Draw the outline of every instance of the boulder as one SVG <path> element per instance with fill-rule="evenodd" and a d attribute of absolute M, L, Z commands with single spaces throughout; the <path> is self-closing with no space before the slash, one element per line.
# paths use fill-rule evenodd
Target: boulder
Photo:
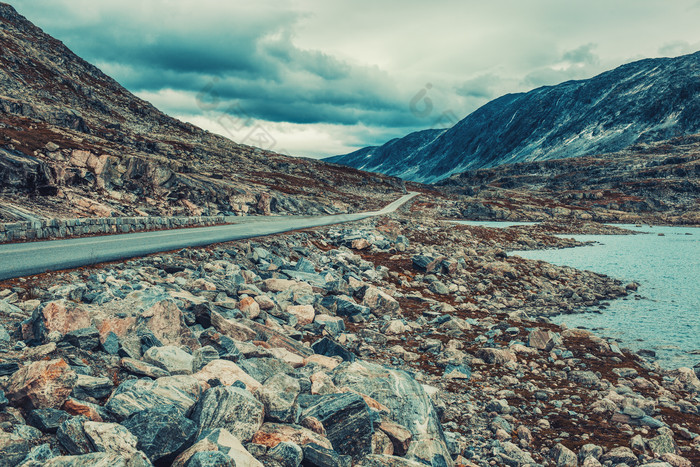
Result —
<path fill-rule="evenodd" d="M 393 446 L 394 455 L 395 454 L 399 456 L 404 456 L 407 452 L 412 439 L 412 434 L 407 428 L 398 424 L 388 420 L 382 420 L 382 422 L 376 427 L 387 435 Z"/>
<path fill-rule="evenodd" d="M 362 397 L 354 393 L 323 395 L 316 404 L 306 409 L 303 414 L 303 418 L 312 417 L 320 421 L 324 428 L 327 437 L 337 452 L 357 458 L 370 454 L 372 450 L 372 437 L 374 429 L 369 407 Z"/>
<path fill-rule="evenodd" d="M 313 351 L 318 354 L 329 357 L 339 357 L 348 362 L 354 362 L 356 358 L 355 355 L 343 346 L 337 343 L 328 337 L 325 337 L 312 344 Z"/>
<path fill-rule="evenodd" d="M 261 383 L 247 373 L 235 363 L 227 360 L 218 359 L 209 363 L 203 368 L 192 376 L 203 383 L 210 381 L 217 381 L 221 384 L 227 386 L 233 385 L 236 381 L 240 381 L 245 385 L 247 390 L 253 392 L 261 387 Z"/>
<path fill-rule="evenodd" d="M 198 425 L 198 433 L 217 428 L 223 428 L 244 442 L 248 442 L 263 424 L 264 412 L 264 405 L 257 400 L 246 390 L 229 386 L 217 386 L 207 390 L 199 400 L 195 406 L 190 417 Z"/>
<path fill-rule="evenodd" d="M 297 402 L 297 398 L 301 390 L 298 380 L 286 374 L 280 373 L 267 379 L 263 385 L 256 393 L 257 398 L 261 401 L 265 409 L 265 419 L 268 421 L 286 423 L 297 423 L 300 410 Z"/>
<path fill-rule="evenodd" d="M 638 461 L 637 457 L 631 449 L 627 447 L 617 447 L 610 450 L 601 456 L 600 461 L 602 463 L 611 462 L 613 465 L 618 464 L 636 465 Z"/>
<path fill-rule="evenodd" d="M 179 407 L 170 405 L 164 405 L 140 411 L 133 414 L 121 424 L 138 439 L 138 448 L 145 453 L 152 462 L 162 464 L 171 463 L 177 456 L 194 442 L 197 431 L 196 423 L 185 417 Z"/>
<path fill-rule="evenodd" d="M 92 351 L 96 349 L 100 346 L 99 333 L 98 329 L 93 326 L 83 328 L 68 332 L 63 340 L 80 349 L 88 351 Z"/>
<path fill-rule="evenodd" d="M 200 451 L 191 456 L 185 466 L 186 467 L 236 467 L 235 461 L 227 455 L 219 451 Z"/>
<path fill-rule="evenodd" d="M 431 273 L 435 272 L 439 270 L 441 266 L 441 262 L 443 258 L 434 258 L 429 256 L 421 255 L 416 255 L 411 258 L 413 267 L 423 272 L 427 273 Z"/>
<path fill-rule="evenodd" d="M 673 437 L 666 433 L 664 433 L 650 439 L 648 439 L 646 443 L 651 452 L 657 457 L 667 453 L 673 454 L 677 454 L 677 447 Z"/>
<path fill-rule="evenodd" d="M 275 446 L 275 447 L 268 450 L 265 456 L 265 460 L 268 460 L 281 467 L 297 467 L 301 464 L 303 457 L 303 452 L 301 447 L 296 444 L 288 442 L 282 442 Z"/>
<path fill-rule="evenodd" d="M 136 467 L 137 464 L 128 463 L 129 459 L 125 459 L 124 457 L 114 453 L 100 452 L 95 452 L 87 454 L 81 455 L 55 457 L 46 461 L 43 467 L 83 467 L 87 466 L 94 467 Z M 142 464 L 144 467 L 148 464 Z"/>
<path fill-rule="evenodd" d="M 23 459 L 21 466 L 24 467 L 39 467 L 44 465 L 48 460 L 57 456 L 56 452 L 51 448 L 50 444 L 47 443 L 36 446 L 32 448 L 28 455 Z"/>
<path fill-rule="evenodd" d="M 347 387 L 359 393 L 367 395 L 389 409 L 391 420 L 405 427 L 411 432 L 413 439 L 406 456 L 410 459 L 431 464 L 452 466 L 453 462 L 445 441 L 438 415 L 430 398 L 421 385 L 407 373 L 403 371 L 388 369 L 379 365 L 366 362 L 345 363 L 337 367 L 334 371 L 333 381 L 337 387 Z"/>
<path fill-rule="evenodd" d="M 319 314 L 314 317 L 314 322 L 319 324 L 323 326 L 323 330 L 332 336 L 336 337 L 345 331 L 345 324 L 344 320 L 340 317 L 323 314 Z"/>
<path fill-rule="evenodd" d="M 274 292 L 272 293 L 283 292 L 292 289 L 312 293 L 313 291 L 312 287 L 308 284 L 303 282 L 284 279 L 270 278 L 263 281 L 260 288 L 265 292 Z"/>
<path fill-rule="evenodd" d="M 172 464 L 172 467 L 183 467 L 187 466 L 190 459 L 199 452 L 220 452 L 232 459 L 236 467 L 263 467 L 263 465 L 257 460 L 246 450 L 238 439 L 222 427 L 202 433 L 199 437 L 196 443 L 179 455 Z"/>
<path fill-rule="evenodd" d="M 193 357 L 189 354 L 178 347 L 169 345 L 160 347 L 151 347 L 143 354 L 143 360 L 148 363 L 158 367 L 166 371 L 172 375 L 188 375 L 192 374 L 193 362 Z"/>
<path fill-rule="evenodd" d="M 565 446 L 559 443 L 553 447 L 551 451 L 551 456 L 556 464 L 557 467 L 578 467 L 578 460 L 576 454 Z"/>
<path fill-rule="evenodd" d="M 199 340 L 201 345 L 213 348 L 217 351 L 219 358 L 236 362 L 240 360 L 242 357 L 241 353 L 234 339 L 217 331 L 213 328 L 208 328 L 199 335 Z"/>
<path fill-rule="evenodd" d="M 212 311 L 211 316 L 211 323 L 214 328 L 221 333 L 233 339 L 244 342 L 257 339 L 257 332 L 236 320 L 226 318 L 216 311 Z"/>
<path fill-rule="evenodd" d="M 261 311 L 260 306 L 254 298 L 250 297 L 242 297 L 237 306 L 238 308 L 243 314 L 247 319 L 254 319 L 259 316 Z"/>
<path fill-rule="evenodd" d="M 425 467 L 425 464 L 404 458 L 398 457 L 391 455 L 378 455 L 374 454 L 366 457 L 357 464 L 357 467 Z"/>
<path fill-rule="evenodd" d="M 514 362 L 517 360 L 515 355 L 512 351 L 503 349 L 491 348 L 482 348 L 477 351 L 476 356 L 482 359 L 487 363 L 492 364 L 504 364 L 508 362 Z"/>
<path fill-rule="evenodd" d="M 31 324 L 23 327 L 23 337 L 25 340 L 35 338 L 43 341 L 51 332 L 58 332 L 62 337 L 70 332 L 85 328 L 89 328 L 92 325 L 90 312 L 87 306 L 82 305 L 66 300 L 56 300 L 48 303 L 42 307 L 37 308 L 34 312 L 31 319 Z"/>
<path fill-rule="evenodd" d="M 45 433 L 56 433 L 56 432 L 60 425 L 71 417 L 66 411 L 50 408 L 46 408 L 42 409 L 35 409 L 30 412 L 27 418 L 28 423 Z"/>
<path fill-rule="evenodd" d="M 193 372 L 197 372 L 207 365 L 209 363 L 220 358 L 219 352 L 212 346 L 206 345 L 194 351 L 192 355 L 193 359 Z"/>
<path fill-rule="evenodd" d="M 337 452 L 333 450 L 315 443 L 309 443 L 302 446 L 302 448 L 304 457 L 302 462 L 302 466 L 307 467 L 351 467 L 352 459 L 351 457 L 338 454 Z"/>
<path fill-rule="evenodd" d="M 321 305 L 325 308 L 339 316 L 354 317 L 369 317 L 371 311 L 369 307 L 362 305 L 360 305 L 348 298 L 342 298 L 341 296 L 329 295 L 321 300 Z"/>
<path fill-rule="evenodd" d="M 80 415 L 84 416 L 93 421 L 102 422 L 110 418 L 106 410 L 102 407 L 96 404 L 72 398 L 68 398 L 62 406 L 63 410 L 70 414 L 75 416 Z"/>
<path fill-rule="evenodd" d="M 400 306 L 397 300 L 387 293 L 375 287 L 371 286 L 365 290 L 362 302 L 363 305 L 369 307 L 374 314 L 378 316 L 382 316 L 386 315 L 391 316 L 395 316 L 400 314 Z"/>
<path fill-rule="evenodd" d="M 88 420 L 86 417 L 78 416 L 67 420 L 60 425 L 56 433 L 58 441 L 69 454 L 74 455 L 86 454 L 92 451 L 92 446 L 84 430 L 83 423 Z"/>
<path fill-rule="evenodd" d="M 240 365 L 242 369 L 256 380 L 263 383 L 273 376 L 281 373 L 288 374 L 293 374 L 294 370 L 292 366 L 278 358 L 264 357 L 259 358 L 249 358 L 241 361 Z"/>
<path fill-rule="evenodd" d="M 123 358 L 120 362 L 122 368 L 131 373 L 142 376 L 146 376 L 152 378 L 156 378 L 171 376 L 169 372 L 160 368 L 142 361 L 131 358 Z"/>
<path fill-rule="evenodd" d="M 175 405 L 182 413 L 186 413 L 196 403 L 204 389 L 201 382 L 190 376 L 175 376 L 173 377 L 162 377 L 154 381 L 146 379 L 125 381 L 116 389 L 105 404 L 105 408 L 119 419 L 124 419 L 137 412 L 162 406 Z"/>
<path fill-rule="evenodd" d="M 332 445 L 328 439 L 306 428 L 296 425 L 267 422 L 262 425 L 260 430 L 254 435 L 251 441 L 253 443 L 262 445 L 271 448 L 282 442 L 291 442 L 301 446 L 311 443 L 315 443 L 328 449 L 333 449 Z"/>
<path fill-rule="evenodd" d="M 33 362 L 21 368 L 11 376 L 5 390 L 8 400 L 14 404 L 36 409 L 58 407 L 68 398 L 77 380 L 77 375 L 63 359 L 53 359 L 55 360 Z"/>
<path fill-rule="evenodd" d="M 560 341 L 559 336 L 555 333 L 551 332 L 547 330 L 539 329 L 535 329 L 529 333 L 528 338 L 528 345 L 532 348 L 540 350 L 549 351 L 553 349 Z"/>
<path fill-rule="evenodd" d="M 102 423 L 90 421 L 83 422 L 84 433 L 96 452 L 104 452 L 117 454 L 126 458 L 130 457 L 138 451 L 137 447 L 137 439 L 128 429 L 121 425 L 114 423 Z"/>
<path fill-rule="evenodd" d="M 315 311 L 313 305 L 295 305 L 287 307 L 286 312 L 297 318 L 298 327 L 304 326 L 310 324 L 314 321 L 315 315 Z"/>
<path fill-rule="evenodd" d="M 72 395 L 79 399 L 83 399 L 87 397 L 99 399 L 109 396 L 114 388 L 111 380 L 106 377 L 96 377 L 85 375 L 77 375 L 77 379 L 73 389 Z"/>

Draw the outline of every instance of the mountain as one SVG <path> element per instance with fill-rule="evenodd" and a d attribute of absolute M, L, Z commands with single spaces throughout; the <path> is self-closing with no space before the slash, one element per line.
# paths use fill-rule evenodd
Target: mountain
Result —
<path fill-rule="evenodd" d="M 16 12 L 10 5 L 0 3 L 0 222 L 30 216 L 42 218 L 91 216 L 257 214 L 312 214 L 350 211 L 380 206 L 404 187 L 401 180 L 308 159 L 288 157 L 258 148 L 242 145 L 166 115 L 147 102 L 137 97 Z"/>
<path fill-rule="evenodd" d="M 380 146 L 367 147 L 348 154 L 324 159 L 326 161 L 340 164 L 372 172 L 387 173 L 406 179 L 419 179 L 423 165 L 424 151 L 440 137 L 447 130 L 441 129 L 437 130 L 431 129 L 412 133 L 402 138 L 396 138 Z"/>
<path fill-rule="evenodd" d="M 423 182 L 433 182 L 466 170 L 493 167 L 502 164 L 583 156 L 617 151 L 636 143 L 652 142 L 700 132 L 700 51 L 694 54 L 673 58 L 647 59 L 627 64 L 587 80 L 570 81 L 554 86 L 543 87 L 524 93 L 505 95 L 486 104 L 443 133 L 425 144 L 417 143 L 415 133 L 377 148 L 368 148 L 325 160 Z M 404 148 L 407 155 L 393 148 Z"/>

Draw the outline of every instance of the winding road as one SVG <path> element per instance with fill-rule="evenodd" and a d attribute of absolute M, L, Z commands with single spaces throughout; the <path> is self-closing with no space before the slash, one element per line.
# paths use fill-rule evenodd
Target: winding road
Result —
<path fill-rule="evenodd" d="M 189 247 L 196 247 L 235 240 L 280 233 L 300 229 L 350 222 L 391 213 L 418 194 L 413 192 L 403 196 L 380 210 L 349 214 L 318 216 L 300 216 L 250 217 L 238 223 L 216 226 L 101 236 L 70 239 L 0 245 L 0 280 L 4 280 L 51 271 L 67 269 L 142 256 L 149 254 Z"/>

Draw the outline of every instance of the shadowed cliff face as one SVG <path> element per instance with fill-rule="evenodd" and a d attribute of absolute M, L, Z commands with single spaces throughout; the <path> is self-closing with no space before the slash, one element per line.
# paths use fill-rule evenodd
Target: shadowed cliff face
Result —
<path fill-rule="evenodd" d="M 399 180 L 311 160 L 289 157 L 237 143 L 165 115 L 146 101 L 136 97 L 98 69 L 75 55 L 59 41 L 47 35 L 6 4 L 0 4 L 0 198 L 0 221 L 2 217 L 2 204 L 22 206 L 44 217 L 111 215 L 247 214 L 340 212 L 381 206 L 403 188 Z M 41 195 L 30 200 L 28 196 Z"/>
<path fill-rule="evenodd" d="M 493 167 L 501 164 L 584 156 L 618 151 L 638 142 L 652 142 L 700 132 L 700 52 L 674 58 L 649 59 L 631 63 L 587 80 L 565 82 L 556 86 L 539 88 L 527 93 L 505 95 L 485 105 L 427 144 L 417 139 L 415 133 L 399 140 L 394 140 L 379 148 L 368 148 L 343 156 L 337 156 L 331 161 L 355 167 L 361 167 L 422 182 L 433 182 L 466 170 Z"/>

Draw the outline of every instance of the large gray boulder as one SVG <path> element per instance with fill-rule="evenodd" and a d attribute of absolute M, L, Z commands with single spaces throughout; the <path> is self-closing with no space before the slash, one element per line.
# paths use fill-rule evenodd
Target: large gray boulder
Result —
<path fill-rule="evenodd" d="M 217 386 L 207 390 L 196 404 L 190 417 L 198 425 L 198 433 L 202 433 L 206 430 L 221 428 L 225 429 L 243 442 L 248 442 L 263 424 L 264 414 L 264 406 L 247 390 L 231 386 Z"/>
<path fill-rule="evenodd" d="M 391 410 L 390 418 L 397 423 L 406 427 L 413 436 L 413 440 L 405 457 L 434 466 L 450 466 L 454 465 L 445 441 L 439 418 L 428 395 L 420 384 L 406 372 L 387 368 L 373 363 L 357 361 L 352 363 L 343 363 L 333 371 L 333 381 L 337 387 L 346 387 L 377 400 Z"/>
<path fill-rule="evenodd" d="M 373 423 L 369 408 L 363 398 L 357 394 L 349 392 L 348 393 L 325 395 L 317 403 L 304 411 L 302 418 L 312 417 L 320 421 L 326 432 L 327 437 L 337 452 L 357 458 L 367 455 L 372 453 L 372 437 L 374 433 Z"/>
<path fill-rule="evenodd" d="M 268 421 L 287 423 L 297 423 L 300 411 L 297 399 L 301 391 L 300 383 L 297 379 L 285 374 L 276 374 L 266 380 L 262 387 L 256 393 L 257 398 L 261 401 L 265 408 L 265 417 Z"/>
<path fill-rule="evenodd" d="M 194 443 L 197 431 L 196 424 L 184 416 L 178 407 L 170 405 L 144 410 L 134 414 L 121 424 L 138 440 L 138 448 L 145 453 L 152 462 L 169 465 L 178 455 Z"/>
<path fill-rule="evenodd" d="M 184 415 L 196 403 L 202 391 L 201 382 L 190 376 L 181 375 L 170 377 L 161 377 L 154 381 L 146 379 L 134 380 L 128 380 L 122 383 L 113 393 L 105 405 L 106 409 L 120 419 L 126 418 L 139 411 L 167 405 L 176 405 Z"/>

